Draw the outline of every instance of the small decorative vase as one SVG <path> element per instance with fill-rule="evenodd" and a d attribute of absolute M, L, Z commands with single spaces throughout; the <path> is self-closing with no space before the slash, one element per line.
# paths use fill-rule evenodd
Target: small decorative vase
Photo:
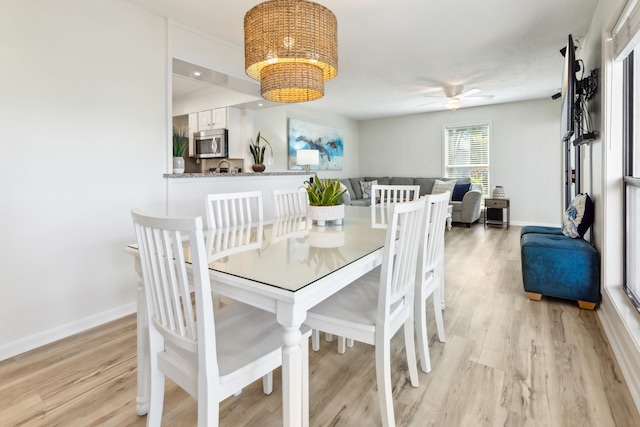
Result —
<path fill-rule="evenodd" d="M 253 172 L 264 172 L 264 171 L 266 167 L 264 164 L 256 164 L 252 165 Z"/>
<path fill-rule="evenodd" d="M 501 186 L 495 186 L 492 191 L 492 197 L 495 198 L 506 198 L 504 188 Z"/>
<path fill-rule="evenodd" d="M 176 174 L 180 174 L 184 173 L 185 167 L 185 162 L 183 157 L 173 157 L 173 173 Z"/>

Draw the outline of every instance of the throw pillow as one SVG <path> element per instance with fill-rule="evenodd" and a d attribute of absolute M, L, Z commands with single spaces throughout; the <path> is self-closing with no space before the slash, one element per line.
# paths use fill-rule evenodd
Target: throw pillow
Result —
<path fill-rule="evenodd" d="M 455 185 L 451 198 L 452 201 L 462 201 L 464 196 L 470 189 L 471 185 L 470 183 L 465 183 L 467 184 L 455 184 Z"/>
<path fill-rule="evenodd" d="M 367 199 L 371 198 L 371 185 L 377 185 L 377 180 L 372 180 L 374 181 L 359 181 L 362 193 L 362 197 L 363 199 Z"/>
<path fill-rule="evenodd" d="M 450 202 L 457 180 L 450 180 L 444 181 L 436 179 L 434 184 L 432 190 L 431 194 L 439 194 L 444 192 L 449 191 L 450 195 Z"/>
<path fill-rule="evenodd" d="M 592 225 L 594 217 L 594 209 L 592 200 L 587 193 L 579 193 L 574 199 L 563 215 L 562 233 L 568 237 L 575 238 L 582 238 L 590 226 Z"/>

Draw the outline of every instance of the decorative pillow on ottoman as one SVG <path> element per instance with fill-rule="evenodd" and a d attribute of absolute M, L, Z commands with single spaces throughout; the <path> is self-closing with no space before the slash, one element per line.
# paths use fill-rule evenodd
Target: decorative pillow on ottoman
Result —
<path fill-rule="evenodd" d="M 444 181 L 436 179 L 434 184 L 432 190 L 431 194 L 439 194 L 444 193 L 448 190 L 450 193 L 450 202 L 457 180 L 450 180 Z"/>
<path fill-rule="evenodd" d="M 371 198 L 371 185 L 376 185 L 378 184 L 377 180 L 372 180 L 374 181 L 359 181 L 362 193 L 362 198 L 365 199 Z"/>
<path fill-rule="evenodd" d="M 582 238 L 590 226 L 592 225 L 594 217 L 594 208 L 592 200 L 587 193 L 579 193 L 574 199 L 563 215 L 562 233 L 568 237 L 575 238 Z"/>

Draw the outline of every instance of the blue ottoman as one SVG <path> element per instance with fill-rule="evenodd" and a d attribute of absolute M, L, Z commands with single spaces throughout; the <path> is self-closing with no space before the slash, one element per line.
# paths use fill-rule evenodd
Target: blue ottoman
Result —
<path fill-rule="evenodd" d="M 521 257 L 524 288 L 529 298 L 535 300 L 540 300 L 543 295 L 573 300 L 577 300 L 580 308 L 593 309 L 600 300 L 600 258 L 597 250 L 588 242 L 580 238 L 573 239 L 562 234 L 560 228 L 548 227 L 534 227 L 528 226 L 522 228 L 521 237 Z"/>
<path fill-rule="evenodd" d="M 548 234 L 563 235 L 562 231 L 560 227 L 538 226 L 523 226 L 521 230 L 521 236 L 527 234 L 535 233 L 536 234 Z"/>

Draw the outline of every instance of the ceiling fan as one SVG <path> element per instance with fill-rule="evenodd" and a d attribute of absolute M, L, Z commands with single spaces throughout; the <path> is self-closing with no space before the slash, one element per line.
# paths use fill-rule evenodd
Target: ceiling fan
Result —
<path fill-rule="evenodd" d="M 432 98 L 435 100 L 417 105 L 419 107 L 437 102 L 436 100 L 446 100 L 445 108 L 454 110 L 460 107 L 462 100 L 466 98 L 485 99 L 492 99 L 493 95 L 485 94 L 487 95 L 479 95 L 482 90 L 478 88 L 475 88 L 464 91 L 464 85 L 450 85 L 442 88 L 445 96 L 423 95 L 427 98 Z"/>

